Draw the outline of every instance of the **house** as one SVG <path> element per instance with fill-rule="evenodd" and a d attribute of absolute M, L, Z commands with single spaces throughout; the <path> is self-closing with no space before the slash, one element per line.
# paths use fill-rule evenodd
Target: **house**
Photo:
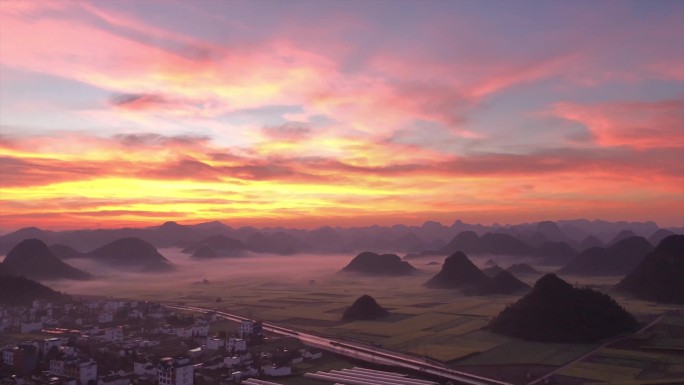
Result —
<path fill-rule="evenodd" d="M 3 350 L 3 363 L 14 368 L 15 372 L 19 374 L 27 374 L 33 372 L 36 368 L 38 364 L 38 344 L 34 342 L 32 343 L 23 343 L 11 348 Z"/>
<path fill-rule="evenodd" d="M 134 364 L 133 373 L 138 376 L 152 376 L 157 377 L 157 366 L 148 361 L 135 361 Z"/>
<path fill-rule="evenodd" d="M 224 367 L 226 367 L 230 368 L 234 366 L 238 365 L 242 362 L 241 361 L 240 357 L 236 356 L 232 357 L 225 357 L 223 361 L 223 362 Z"/>
<path fill-rule="evenodd" d="M 317 349 L 300 349 L 300 351 L 304 359 L 311 360 L 313 360 L 318 359 L 322 357 L 322 351 L 321 351 Z"/>
<path fill-rule="evenodd" d="M 94 360 L 86 358 L 70 357 L 64 359 L 50 360 L 50 374 L 61 375 L 76 378 L 78 385 L 88 385 L 89 381 L 97 381 L 97 364 Z"/>
<path fill-rule="evenodd" d="M 97 322 L 100 323 L 110 323 L 114 321 L 113 313 L 109 312 L 106 312 L 98 314 L 97 318 Z"/>
<path fill-rule="evenodd" d="M 279 366 L 274 365 L 276 364 L 268 364 L 261 367 L 262 371 L 265 375 L 274 377 L 287 376 L 292 374 L 291 366 L 287 365 Z"/>
<path fill-rule="evenodd" d="M 239 352 L 243 352 L 247 350 L 247 344 L 246 340 L 238 338 L 234 338 L 232 337 L 228 339 L 226 347 L 227 350 L 234 353 Z"/>
<path fill-rule="evenodd" d="M 42 347 L 42 351 L 45 355 L 46 354 L 53 348 L 58 348 L 62 346 L 63 344 L 67 342 L 65 339 L 59 338 L 50 338 L 48 339 L 44 339 L 43 342 Z"/>
<path fill-rule="evenodd" d="M 238 336 L 242 338 L 253 335 L 258 335 L 262 334 L 262 321 L 245 320 L 240 323 L 238 327 Z"/>
<path fill-rule="evenodd" d="M 206 348 L 210 350 L 217 350 L 226 346 L 226 342 L 225 339 L 216 338 L 210 337 L 208 337 L 206 341 Z"/>
<path fill-rule="evenodd" d="M 131 381 L 130 377 L 116 373 L 112 373 L 114 374 L 109 374 L 105 376 L 100 377 L 97 381 L 97 385 L 130 385 Z"/>
<path fill-rule="evenodd" d="M 194 375 L 194 368 L 188 357 L 180 357 L 174 358 L 169 357 L 161 359 L 157 369 L 159 385 L 193 385 Z"/>
<path fill-rule="evenodd" d="M 198 357 L 202 355 L 202 348 L 200 347 L 196 347 L 198 348 L 191 349 L 188 351 L 188 355 L 193 358 Z"/>
<path fill-rule="evenodd" d="M 100 335 L 96 338 L 106 341 L 113 342 L 121 341 L 124 339 L 123 330 L 124 329 L 120 326 L 112 328 L 104 329 Z"/>

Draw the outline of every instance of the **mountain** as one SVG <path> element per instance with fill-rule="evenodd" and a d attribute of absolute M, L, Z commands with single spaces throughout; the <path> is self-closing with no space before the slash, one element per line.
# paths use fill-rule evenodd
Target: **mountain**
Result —
<path fill-rule="evenodd" d="M 585 250 L 589 248 L 596 247 L 603 247 L 605 246 L 603 242 L 601 240 L 594 236 L 587 236 L 580 244 L 580 250 Z"/>
<path fill-rule="evenodd" d="M 238 240 L 221 235 L 214 235 L 203 240 L 192 244 L 184 249 L 183 252 L 190 254 L 194 253 L 201 247 L 205 245 L 210 247 L 215 251 L 218 256 L 225 257 L 238 256 L 244 253 L 247 249 L 244 243 Z"/>
<path fill-rule="evenodd" d="M 342 271 L 347 272 L 353 272 L 371 275 L 382 276 L 402 276 L 414 274 L 417 270 L 407 262 L 402 261 L 400 257 L 394 254 L 378 254 L 371 252 L 362 252 L 355 257 Z"/>
<path fill-rule="evenodd" d="M 483 249 L 483 254 L 502 255 L 511 255 L 522 256 L 531 255 L 533 251 L 532 247 L 525 242 L 511 235 L 500 233 L 485 233 L 480 239 Z"/>
<path fill-rule="evenodd" d="M 181 225 L 173 221 L 169 221 L 156 228 L 151 229 L 151 231 L 143 236 L 144 239 L 156 247 L 171 247 L 190 243 L 202 238 L 192 227 Z"/>
<path fill-rule="evenodd" d="M 493 266 L 497 266 L 497 263 L 491 259 L 489 259 L 485 262 L 484 266 L 488 266 L 489 267 Z"/>
<path fill-rule="evenodd" d="M 161 255 L 153 245 L 143 240 L 136 238 L 123 238 L 114 241 L 94 250 L 84 254 L 85 257 L 108 265 L 114 267 L 128 269 L 126 268 L 139 269 L 150 272 L 167 271 L 173 269 L 171 262 Z"/>
<path fill-rule="evenodd" d="M 503 270 L 497 274 L 497 275 L 471 287 L 465 289 L 464 293 L 468 295 L 479 295 L 483 296 L 488 295 L 499 295 L 510 294 L 530 289 L 529 285 L 521 281 L 508 271 Z"/>
<path fill-rule="evenodd" d="M 623 240 L 628 238 L 635 237 L 636 235 L 633 231 L 629 230 L 622 230 L 609 242 L 606 245 L 611 246 Z"/>
<path fill-rule="evenodd" d="M 562 242 L 568 239 L 556 223 L 551 221 L 542 221 L 537 223 L 535 227 L 536 231 L 543 235 L 547 240 L 554 242 Z"/>
<path fill-rule="evenodd" d="M 424 249 L 426 245 L 424 241 L 419 237 L 413 233 L 407 233 L 397 238 L 391 242 L 391 249 L 399 251 L 406 251 L 411 252 L 420 251 Z"/>
<path fill-rule="evenodd" d="M 7 267 L 1 262 L 0 263 L 0 276 L 10 275 L 12 274 L 11 270 Z"/>
<path fill-rule="evenodd" d="M 547 274 L 537 281 L 532 291 L 515 303 L 505 308 L 487 327 L 497 333 L 522 339 L 546 342 L 581 343 L 592 343 L 635 330 L 638 326 L 637 321 L 608 295 L 591 289 L 573 287 L 553 274 Z"/>
<path fill-rule="evenodd" d="M 463 252 L 457 252 L 445 259 L 442 270 L 424 284 L 425 287 L 432 288 L 446 289 L 461 288 L 471 285 L 477 284 L 485 281 L 489 278 L 473 264 Z"/>
<path fill-rule="evenodd" d="M 460 251 L 464 253 L 481 253 L 483 249 L 481 245 L 480 238 L 475 232 L 471 231 L 464 231 L 454 236 L 452 240 L 439 251 L 442 253 L 448 255 L 450 255 L 456 252 Z"/>
<path fill-rule="evenodd" d="M 192 255 L 193 258 L 218 258 L 219 256 L 216 252 L 211 246 L 205 244 L 198 247 Z"/>
<path fill-rule="evenodd" d="M 51 231 L 47 231 L 34 227 L 26 227 L 0 237 L 0 255 L 5 255 L 16 245 L 25 240 L 30 239 L 37 239 L 47 244 L 55 243 L 55 233 Z"/>
<path fill-rule="evenodd" d="M 82 253 L 69 246 L 62 244 L 56 244 L 49 246 L 50 251 L 56 256 L 60 259 L 65 260 L 63 259 L 81 258 L 85 255 Z"/>
<path fill-rule="evenodd" d="M 677 235 L 673 232 L 665 229 L 659 229 L 653 233 L 648 239 L 649 243 L 650 243 L 655 246 L 657 246 L 664 239 L 670 236 L 675 235 Z"/>
<path fill-rule="evenodd" d="M 372 320 L 389 315 L 388 311 L 382 308 L 375 300 L 375 299 L 368 295 L 363 295 L 356 300 L 349 308 L 344 311 L 342 319 L 347 321 L 360 320 Z"/>
<path fill-rule="evenodd" d="M 494 277 L 505 270 L 496 264 L 495 266 L 491 266 L 481 270 L 481 271 L 489 277 Z"/>
<path fill-rule="evenodd" d="M 529 265 L 525 263 L 521 263 L 517 264 L 513 264 L 508 268 L 505 270 L 515 275 L 527 275 L 536 274 L 540 273 L 536 269 Z"/>
<path fill-rule="evenodd" d="M 29 305 L 35 300 L 59 301 L 66 298 L 66 296 L 52 289 L 26 277 L 11 275 L 2 275 L 0 282 L 0 305 L 14 306 L 25 305 Z"/>
<path fill-rule="evenodd" d="M 302 247 L 302 242 L 296 238 L 288 234 L 281 231 L 269 235 L 265 235 L 260 232 L 257 232 L 249 236 L 246 241 L 246 247 L 255 252 L 262 253 L 268 253 L 288 255 L 297 253 Z"/>
<path fill-rule="evenodd" d="M 449 255 L 459 251 L 470 254 L 510 255 L 531 255 L 533 250 L 531 246 L 525 242 L 511 235 L 503 233 L 486 233 L 481 237 L 472 231 L 463 231 L 454 237 L 445 247 L 440 250 L 441 253 Z"/>
<path fill-rule="evenodd" d="M 37 239 L 29 239 L 21 242 L 14 247 L 7 255 L 3 263 L 4 267 L 8 269 L 13 273 L 18 275 L 22 275 L 32 279 L 42 280 L 65 279 L 85 280 L 91 278 L 90 274 L 77 269 L 65 263 L 55 256 L 49 249 L 45 243 Z"/>
<path fill-rule="evenodd" d="M 684 235 L 671 235 L 660 242 L 654 251 L 647 255 L 645 259 L 637 266 L 623 279 L 617 284 L 617 289 L 631 294 L 640 298 L 659 302 L 684 303 Z"/>
<path fill-rule="evenodd" d="M 545 264 L 558 265 L 563 265 L 567 263 L 578 255 L 577 251 L 565 242 L 546 242 L 534 251 L 534 255 L 537 257 L 542 258 Z"/>
<path fill-rule="evenodd" d="M 564 267 L 557 272 L 560 274 L 565 274 L 587 276 L 621 275 L 626 274 L 639 264 L 647 254 L 653 250 L 651 244 L 643 237 L 634 236 L 617 242 L 617 243 L 607 248 L 594 247 L 584 251 Z"/>

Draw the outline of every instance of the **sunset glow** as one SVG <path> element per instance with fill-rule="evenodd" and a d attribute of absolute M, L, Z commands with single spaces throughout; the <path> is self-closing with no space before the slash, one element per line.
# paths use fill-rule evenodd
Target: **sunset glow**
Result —
<path fill-rule="evenodd" d="M 426 220 L 515 223 L 551 219 L 655 220 L 659 225 L 684 225 L 684 1 L 567 2 L 381 1 L 198 1 L 5 1 L 0 1 L 0 230 L 32 226 L 54 229 L 155 225 L 171 219 L 185 224 L 217 219 L 231 225 L 316 227 L 322 225 L 419 224 Z"/>

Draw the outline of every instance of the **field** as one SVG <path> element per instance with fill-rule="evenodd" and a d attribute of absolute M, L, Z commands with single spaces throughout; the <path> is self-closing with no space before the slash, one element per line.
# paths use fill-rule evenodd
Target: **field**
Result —
<path fill-rule="evenodd" d="M 109 277 L 104 284 L 92 283 L 86 288 L 64 287 L 65 291 L 116 296 L 211 307 L 304 330 L 357 341 L 378 343 L 387 348 L 403 351 L 441 361 L 454 367 L 463 369 L 529 365 L 546 372 L 571 361 L 598 347 L 590 344 L 549 344 L 528 342 L 490 333 L 482 328 L 507 305 L 516 301 L 520 296 L 466 296 L 450 290 L 425 289 L 422 284 L 439 270 L 441 266 L 425 266 L 431 259 L 411 261 L 421 271 L 413 277 L 391 278 L 361 277 L 336 272 L 351 260 L 351 256 L 322 256 L 260 257 L 188 263 L 186 256 L 176 253 L 171 260 L 187 269 L 176 276 L 115 277 Z M 646 373 L 615 359 L 615 354 L 602 352 L 594 361 L 585 360 L 563 371 L 559 376 L 591 381 L 632 380 Z M 676 310 L 682 308 L 625 298 L 609 289 L 618 281 L 615 277 L 587 279 L 563 276 L 570 283 L 597 288 L 608 292 L 642 321 L 646 322 L 668 310 Z M 343 322 L 340 315 L 361 294 L 369 294 L 391 313 L 389 317 L 376 321 Z M 653 338 L 661 348 L 681 348 L 684 335 L 668 335 L 661 330 Z M 666 370 L 674 373 L 683 368 L 684 363 L 673 358 Z M 649 363 L 649 374 L 654 371 L 647 355 L 639 355 L 636 361 Z M 672 316 L 669 322 L 680 327 L 684 324 L 680 318 Z M 531 285 L 537 280 L 538 275 L 524 278 Z M 210 284 L 197 284 L 202 278 L 209 278 Z M 672 351 L 660 351 L 668 357 L 677 355 Z M 216 327 L 230 330 L 228 325 Z"/>

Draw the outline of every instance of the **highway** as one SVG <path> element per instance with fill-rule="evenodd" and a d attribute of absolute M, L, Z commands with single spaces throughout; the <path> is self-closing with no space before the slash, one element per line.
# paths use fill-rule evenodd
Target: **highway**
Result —
<path fill-rule="evenodd" d="M 509 383 L 454 370 L 450 368 L 407 355 L 373 346 L 299 331 L 263 322 L 263 329 L 278 334 L 299 338 L 304 344 L 370 363 L 409 369 L 418 371 L 463 385 L 513 385 Z M 250 318 L 211 309 L 190 306 L 164 305 L 169 308 L 207 313 L 212 312 L 225 319 L 239 322 Z"/>

